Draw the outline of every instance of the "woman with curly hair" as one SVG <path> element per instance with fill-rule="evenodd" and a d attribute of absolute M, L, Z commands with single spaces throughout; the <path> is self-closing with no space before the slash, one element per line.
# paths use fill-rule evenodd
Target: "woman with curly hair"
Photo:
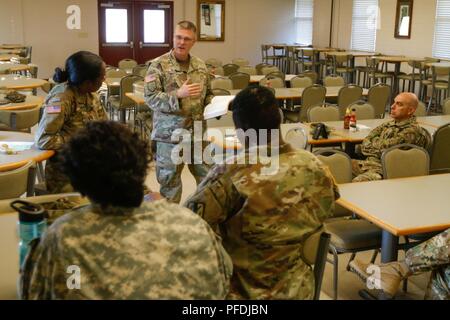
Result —
<path fill-rule="evenodd" d="M 191 211 L 152 194 L 151 200 L 144 202 L 144 184 L 148 163 L 148 143 L 139 139 L 138 135 L 119 123 L 103 121 L 89 123 L 64 146 L 59 155 L 63 171 L 75 189 L 90 199 L 92 204 L 74 210 L 57 219 L 49 228 L 38 245 L 33 248 L 25 261 L 22 273 L 22 299 L 222 299 L 227 295 L 232 269 L 231 260 L 207 223 Z"/>

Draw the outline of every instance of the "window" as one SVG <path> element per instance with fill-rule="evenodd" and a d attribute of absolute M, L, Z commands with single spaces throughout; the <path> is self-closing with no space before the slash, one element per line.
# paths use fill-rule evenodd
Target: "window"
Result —
<path fill-rule="evenodd" d="M 450 0 L 438 0 L 437 2 L 435 27 L 433 47 L 433 56 L 440 58 L 450 58 Z"/>
<path fill-rule="evenodd" d="M 163 43 L 165 40 L 165 14 L 164 10 L 143 10 L 144 18 L 144 43 Z"/>
<path fill-rule="evenodd" d="M 295 18 L 296 22 L 297 38 L 296 42 L 301 44 L 310 45 L 312 44 L 313 24 L 314 0 L 296 0 L 295 5 Z"/>
<path fill-rule="evenodd" d="M 128 13 L 127 9 L 105 9 L 106 23 L 106 43 L 128 43 Z"/>
<path fill-rule="evenodd" d="M 379 21 L 379 13 L 378 0 L 354 0 L 353 3 L 352 26 L 351 47 L 352 50 L 368 51 L 371 52 L 375 51 L 376 45 L 376 34 Z"/>

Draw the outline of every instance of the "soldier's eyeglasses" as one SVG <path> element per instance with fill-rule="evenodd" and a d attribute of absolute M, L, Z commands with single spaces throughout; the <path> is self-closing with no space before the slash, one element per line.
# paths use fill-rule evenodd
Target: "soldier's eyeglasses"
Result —
<path fill-rule="evenodd" d="M 177 41 L 181 41 L 184 40 L 186 42 L 190 42 L 194 40 L 194 39 L 188 37 L 184 37 L 177 35 L 176 34 L 175 38 Z"/>

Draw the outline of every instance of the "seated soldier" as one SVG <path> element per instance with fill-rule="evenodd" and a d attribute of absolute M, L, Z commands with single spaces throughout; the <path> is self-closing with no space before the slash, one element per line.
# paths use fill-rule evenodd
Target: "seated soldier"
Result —
<path fill-rule="evenodd" d="M 384 151 L 389 148 L 399 144 L 407 143 L 416 145 L 420 147 L 427 148 L 431 141 L 431 137 L 427 130 L 423 129 L 417 122 L 414 114 L 419 102 L 415 94 L 411 93 L 400 93 L 395 99 L 390 112 L 392 120 L 382 124 L 371 131 L 367 137 L 363 140 L 361 147 L 362 154 L 365 160 L 353 160 L 353 173 L 354 177 L 353 182 L 358 182 L 384 179 L 382 173 L 381 156 Z"/>
<path fill-rule="evenodd" d="M 227 295 L 232 271 L 231 260 L 207 223 L 186 208 L 170 203 L 153 193 L 149 202 L 143 202 L 146 173 L 149 162 L 147 142 L 142 140 L 124 126 L 114 122 L 96 121 L 87 123 L 64 147 L 59 155 L 63 170 L 76 190 L 89 198 L 92 204 L 74 210 L 57 219 L 49 228 L 39 243 L 31 251 L 26 260 L 22 273 L 22 298 L 27 299 L 222 299 Z M 77 271 L 80 282 L 76 281 Z"/>
<path fill-rule="evenodd" d="M 241 90 L 232 103 L 234 125 L 238 132 L 238 137 L 245 151 L 235 158 L 230 159 L 224 164 L 218 164 L 213 167 L 192 196 L 184 204 L 203 218 L 221 234 L 224 246 L 232 258 L 234 267 L 229 298 L 234 299 L 312 299 L 314 292 L 314 277 L 310 266 L 302 260 L 301 249 L 306 238 L 321 227 L 324 220 L 332 215 L 337 194 L 337 189 L 330 174 L 313 154 L 304 150 L 296 150 L 277 136 L 280 128 L 281 117 L 274 94 L 267 88 L 259 86 L 251 86 Z M 250 142 L 250 135 L 244 137 L 239 131 L 248 133 L 252 128 L 257 138 Z M 257 162 L 248 160 L 257 155 Z M 271 139 L 273 133 L 277 138 Z"/>
<path fill-rule="evenodd" d="M 379 281 L 380 289 L 391 296 L 394 296 L 397 292 L 401 281 L 410 276 L 418 274 L 423 272 L 432 271 L 431 278 L 426 292 L 425 299 L 440 300 L 450 300 L 450 229 L 447 230 L 414 247 L 406 252 L 405 260 L 378 265 L 371 265 L 355 260 L 350 263 L 350 268 L 358 274 L 365 281 L 371 276 L 367 271 L 376 269 L 374 267 L 378 267 L 380 271 L 380 277 Z"/>

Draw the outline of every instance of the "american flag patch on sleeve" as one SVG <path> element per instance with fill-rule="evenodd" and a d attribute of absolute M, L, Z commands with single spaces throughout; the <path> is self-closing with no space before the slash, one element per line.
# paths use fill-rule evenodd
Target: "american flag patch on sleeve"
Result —
<path fill-rule="evenodd" d="M 145 77 L 145 81 L 146 83 L 151 82 L 156 80 L 156 77 L 154 75 L 150 74 Z"/>
<path fill-rule="evenodd" d="M 60 113 L 61 111 L 61 106 L 55 105 L 51 105 L 53 106 L 47 106 L 46 108 L 46 112 L 49 114 L 53 114 Z"/>

